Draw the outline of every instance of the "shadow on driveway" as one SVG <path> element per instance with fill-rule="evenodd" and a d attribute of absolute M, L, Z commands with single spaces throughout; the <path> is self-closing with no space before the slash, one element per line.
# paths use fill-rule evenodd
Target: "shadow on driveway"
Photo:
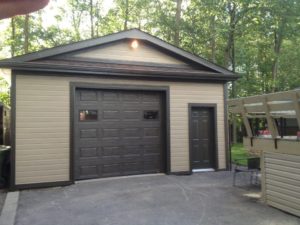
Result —
<path fill-rule="evenodd" d="M 161 175 L 112 179 L 106 179 L 90 182 L 85 182 L 66 187 L 21 191 L 16 221 L 16 225 L 117 225 L 232 225 L 295 225 L 300 224 L 300 219 L 260 203 L 255 197 L 258 193 L 232 187 L 232 174 L 228 172 L 212 172 L 208 173 L 195 174 L 191 176 L 171 176 Z"/>

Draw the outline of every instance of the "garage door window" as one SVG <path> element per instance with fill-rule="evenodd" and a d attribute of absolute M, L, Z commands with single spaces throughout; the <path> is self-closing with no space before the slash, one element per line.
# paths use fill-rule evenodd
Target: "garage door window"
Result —
<path fill-rule="evenodd" d="M 96 110 L 80 110 L 79 115 L 79 120 L 82 121 L 96 121 L 98 118 L 98 111 Z"/>
<path fill-rule="evenodd" d="M 155 110 L 148 110 L 144 111 L 144 119 L 149 120 L 157 120 L 159 115 L 159 112 Z"/>

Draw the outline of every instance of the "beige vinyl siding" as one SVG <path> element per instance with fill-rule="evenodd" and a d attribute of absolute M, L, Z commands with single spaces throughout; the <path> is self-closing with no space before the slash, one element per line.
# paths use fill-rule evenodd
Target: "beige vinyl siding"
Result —
<path fill-rule="evenodd" d="M 170 121 L 171 151 L 171 172 L 189 171 L 189 151 L 188 128 L 188 103 L 217 103 L 218 153 L 219 169 L 225 169 L 225 152 L 223 84 L 196 83 L 168 82 L 130 80 L 90 78 L 85 78 L 61 76 L 41 76 L 17 75 L 16 80 L 16 184 L 23 184 L 58 181 L 65 181 L 69 180 L 70 105 L 70 82 L 80 82 L 105 84 L 163 86 L 169 86 L 170 90 Z"/>
<path fill-rule="evenodd" d="M 264 179 L 265 199 L 268 204 L 275 207 L 293 214 L 300 216 L 300 155 L 293 155 L 274 153 L 264 152 Z"/>
<path fill-rule="evenodd" d="M 70 56 L 90 59 L 115 60 L 125 61 L 142 62 L 149 62 L 163 64 L 174 64 L 185 65 L 185 63 L 175 58 L 163 53 L 148 45 L 140 41 L 138 49 L 131 49 L 129 41 L 122 41 L 120 42 L 114 43 L 98 47 L 91 50 L 86 50 L 85 52 L 75 53 Z"/>

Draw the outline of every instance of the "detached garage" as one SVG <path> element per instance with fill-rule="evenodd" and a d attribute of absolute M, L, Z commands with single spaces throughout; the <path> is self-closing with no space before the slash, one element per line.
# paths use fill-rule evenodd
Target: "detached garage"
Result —
<path fill-rule="evenodd" d="M 11 100 L 12 104 L 12 147 L 11 188 L 16 189 L 21 188 L 42 187 L 72 184 L 76 180 L 150 173 L 185 174 L 200 170 L 225 170 L 228 166 L 228 152 L 226 114 L 226 82 L 238 79 L 235 74 L 227 70 L 139 30 L 134 29 L 97 38 L 0 61 L 0 67 L 10 69 L 12 80 Z"/>

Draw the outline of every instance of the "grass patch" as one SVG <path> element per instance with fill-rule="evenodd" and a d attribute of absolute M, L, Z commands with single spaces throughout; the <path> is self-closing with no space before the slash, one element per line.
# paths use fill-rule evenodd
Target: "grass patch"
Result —
<path fill-rule="evenodd" d="M 244 147 L 242 143 L 237 143 L 239 144 L 233 144 L 231 148 L 231 151 L 232 163 L 234 163 L 238 161 L 238 163 L 243 165 L 247 165 L 247 161 L 245 160 L 239 160 L 237 159 L 245 158 L 249 155 L 248 154 Z"/>

